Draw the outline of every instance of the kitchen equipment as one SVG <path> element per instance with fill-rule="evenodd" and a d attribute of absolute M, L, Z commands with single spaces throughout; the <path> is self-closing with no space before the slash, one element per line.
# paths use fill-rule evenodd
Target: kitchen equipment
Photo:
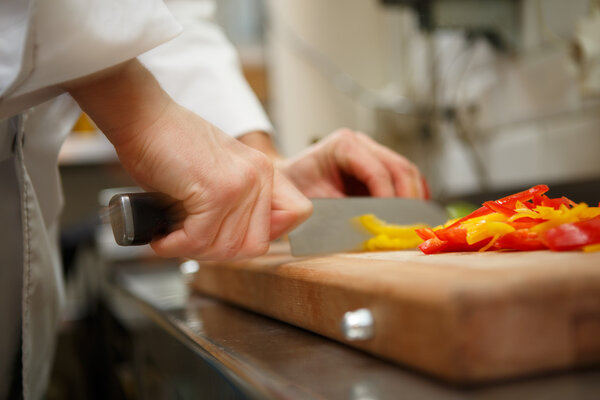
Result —
<path fill-rule="evenodd" d="M 285 248 L 252 260 L 226 263 L 201 263 L 192 284 L 197 291 L 312 331 L 381 357 L 455 383 L 472 384 L 600 363 L 600 253 L 563 252 L 496 252 L 425 255 L 417 251 L 337 254 L 323 257 L 293 258 Z"/>

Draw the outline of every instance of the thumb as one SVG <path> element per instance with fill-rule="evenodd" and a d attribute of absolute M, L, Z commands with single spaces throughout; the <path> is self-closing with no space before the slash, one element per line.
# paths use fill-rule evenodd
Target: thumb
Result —
<path fill-rule="evenodd" d="M 307 219 L 312 212 L 312 203 L 290 182 L 279 171 L 275 170 L 274 175 L 272 200 L 271 201 L 271 222 L 270 239 L 272 240 L 291 230 Z"/>

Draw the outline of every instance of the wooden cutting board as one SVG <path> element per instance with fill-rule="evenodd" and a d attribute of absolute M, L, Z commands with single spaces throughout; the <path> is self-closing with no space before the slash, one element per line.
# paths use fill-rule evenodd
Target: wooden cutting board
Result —
<path fill-rule="evenodd" d="M 236 263 L 203 263 L 193 281 L 193 287 L 201 292 L 323 335 L 379 356 L 456 383 L 476 383 L 540 372 L 600 363 L 600 253 L 511 252 L 463 253 L 424 255 L 417 251 L 343 254 L 313 258 L 293 258 L 287 252 L 275 251 L 263 257 Z M 374 336 L 369 340 L 347 341 L 339 327 L 345 312 L 361 308 L 370 309 L 374 319 Z"/>

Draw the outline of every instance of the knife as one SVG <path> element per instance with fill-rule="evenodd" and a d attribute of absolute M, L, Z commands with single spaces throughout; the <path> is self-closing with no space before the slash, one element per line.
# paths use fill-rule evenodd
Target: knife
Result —
<path fill-rule="evenodd" d="M 313 212 L 310 218 L 289 234 L 292 255 L 299 256 L 361 250 L 364 241 L 373 236 L 355 222 L 355 218 L 364 214 L 373 214 L 389 223 L 400 224 L 409 224 L 422 223 L 434 226 L 445 222 L 448 217 L 444 209 L 433 202 L 414 199 L 400 198 L 349 197 L 336 199 L 312 199 Z M 116 194 L 109 202 L 108 213 L 115 240 L 120 246 L 130 246 L 146 244 L 165 235 L 176 228 L 185 216 L 181 203 L 159 193 L 142 192 Z"/>

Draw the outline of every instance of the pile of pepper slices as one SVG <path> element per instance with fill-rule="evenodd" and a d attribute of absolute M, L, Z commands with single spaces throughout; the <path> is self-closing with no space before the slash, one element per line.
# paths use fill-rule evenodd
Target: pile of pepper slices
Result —
<path fill-rule="evenodd" d="M 550 189 L 545 185 L 537 185 L 527 190 L 493 201 L 486 201 L 482 207 L 462 218 L 448 221 L 445 225 L 432 228 L 421 225 L 408 226 L 388 225 L 378 220 L 372 215 L 361 216 L 360 221 L 364 227 L 376 236 L 364 244 L 367 250 L 384 250 L 409 248 L 418 246 L 425 254 L 448 252 L 511 250 L 526 251 L 548 249 L 555 251 L 581 250 L 586 251 L 600 251 L 600 207 L 590 207 L 584 203 L 576 203 L 566 197 L 550 198 L 544 194 Z"/>

